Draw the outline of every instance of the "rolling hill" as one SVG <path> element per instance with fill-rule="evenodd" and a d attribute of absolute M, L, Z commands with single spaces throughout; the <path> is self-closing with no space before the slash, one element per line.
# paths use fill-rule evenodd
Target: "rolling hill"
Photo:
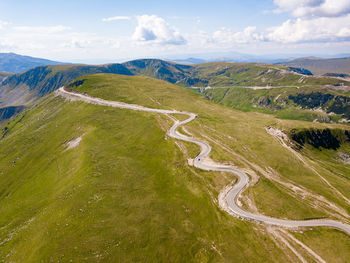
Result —
<path fill-rule="evenodd" d="M 18 73 L 23 72 L 37 66 L 48 65 L 54 65 L 63 64 L 60 62 L 58 62 L 45 59 L 38 58 L 27 56 L 20 55 L 13 53 L 0 53 L 0 73 L 1 71 L 13 73 Z"/>
<path fill-rule="evenodd" d="M 302 88 L 293 87 L 263 88 L 256 89 L 235 87 L 233 88 L 216 88 L 204 89 L 202 88 L 192 89 L 195 93 L 207 99 L 239 110 L 248 111 L 256 111 L 271 114 L 279 118 L 294 119 L 298 119 L 307 121 L 330 122 L 349 122 L 350 118 L 350 100 L 349 91 L 345 92 L 341 89 L 336 89 L 327 87 L 307 86 Z"/>
<path fill-rule="evenodd" d="M 0 86 L 0 107 L 27 105 L 31 104 L 46 95 L 78 77 L 90 74 L 105 73 L 146 76 L 168 81 L 184 87 L 194 86 L 201 87 L 211 86 L 216 87 L 227 87 L 236 86 L 240 87 L 251 86 L 291 86 L 295 87 L 304 86 L 317 86 L 321 87 L 325 85 L 336 86 L 346 85 L 350 86 L 350 82 L 330 77 L 319 77 L 304 75 L 308 73 L 295 68 L 256 63 L 237 63 L 217 62 L 192 65 L 183 65 L 155 59 L 144 59 L 140 60 L 131 61 L 121 64 L 111 64 L 95 66 L 87 65 L 73 65 L 39 66 L 22 73 L 12 75 L 4 74 Z"/>
<path fill-rule="evenodd" d="M 109 73 L 131 75 L 131 72 L 121 64 L 111 64 L 107 65 L 98 66 L 78 65 L 68 65 L 46 66 L 42 66 L 36 67 L 23 73 L 10 76 L 2 82 L 0 87 L 1 91 L 0 102 L 0 106 L 19 105 L 26 105 L 48 94 L 78 77 L 85 75 L 99 73 Z"/>
<path fill-rule="evenodd" d="M 297 239 L 327 262 L 345 261 L 349 256 L 350 237 L 337 230 L 324 228 L 303 229 L 284 232 L 230 216 L 218 206 L 218 193 L 235 178 L 232 174 L 204 171 L 191 167 L 187 159 L 195 157 L 199 150 L 193 145 L 172 139 L 165 134 L 172 124 L 172 120 L 162 115 L 68 101 L 51 93 L 32 108 L 14 118 L 1 127 L 0 154 L 0 258 L 14 262 L 86 261 L 91 262 L 141 261 L 178 262 L 228 262 L 237 261 L 260 262 L 294 262 L 298 259 L 282 240 L 286 240 L 304 257 L 313 259 L 312 255 L 298 245 L 292 238 Z M 337 191 L 349 197 L 350 182 L 346 175 L 349 171 L 334 151 L 325 149 L 321 151 L 306 143 L 300 153 L 305 158 L 304 163 L 265 130 L 267 126 L 286 131 L 293 129 L 346 129 L 347 126 L 279 120 L 261 113 L 245 113 L 204 100 L 193 93 L 171 83 L 146 77 L 109 74 L 97 74 L 78 78 L 70 85 L 71 89 L 96 97 L 151 107 L 195 112 L 199 116 L 186 126 L 186 133 L 210 142 L 213 148 L 211 158 L 220 162 L 228 161 L 251 175 L 254 182 L 245 192 L 241 201 L 245 209 L 277 217 L 298 219 L 328 217 L 346 221 L 350 207 Z M 330 190 L 328 185 L 309 168 L 311 164 L 335 189 Z M 345 141 L 337 150 L 349 155 L 349 144 Z M 308 199 L 285 184 L 297 186 L 308 194 Z M 318 158 L 322 163 L 309 161 Z"/>
<path fill-rule="evenodd" d="M 122 64 L 128 69 L 135 75 L 147 76 L 167 81 L 171 83 L 175 83 L 185 80 L 192 68 L 191 66 L 187 65 L 178 64 L 156 59 L 140 59 L 138 60 L 133 60 Z"/>
<path fill-rule="evenodd" d="M 350 74 L 350 59 L 349 57 L 343 58 L 333 58 L 327 59 L 312 57 L 307 57 L 305 58 L 300 58 L 289 61 L 279 63 L 277 63 L 282 65 L 294 67 L 305 68 L 309 70 L 313 73 L 317 75 L 323 75 L 328 73 L 349 74 Z"/>

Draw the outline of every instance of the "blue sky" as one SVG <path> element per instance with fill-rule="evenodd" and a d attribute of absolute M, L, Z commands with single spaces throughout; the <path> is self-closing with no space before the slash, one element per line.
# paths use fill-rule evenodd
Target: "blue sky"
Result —
<path fill-rule="evenodd" d="M 83 62 L 109 62 L 142 57 L 159 57 L 194 56 L 198 53 L 238 52 L 258 55 L 279 53 L 280 54 L 325 54 L 350 53 L 350 0 L 247 0 L 243 1 L 225 0 L 208 1 L 204 0 L 150 1 L 68 0 L 55 1 L 31 0 L 0 0 L 0 52 L 12 52 L 64 61 Z"/>

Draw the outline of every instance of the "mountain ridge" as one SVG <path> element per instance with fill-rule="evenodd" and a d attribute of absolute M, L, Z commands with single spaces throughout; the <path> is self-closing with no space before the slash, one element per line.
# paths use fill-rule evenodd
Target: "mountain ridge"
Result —
<path fill-rule="evenodd" d="M 209 62 L 205 63 L 190 65 L 179 64 L 158 59 L 140 59 L 121 63 L 116 63 L 100 65 L 65 64 L 50 66 L 39 66 L 28 70 L 22 73 L 12 74 L 0 74 L 0 107 L 28 105 L 34 102 L 62 86 L 67 84 L 79 77 L 91 74 L 103 73 L 146 76 L 166 81 L 184 87 L 205 87 L 209 86 L 218 87 L 222 87 L 267 86 L 281 86 L 285 85 L 289 86 L 316 85 L 350 85 L 350 82 L 346 82 L 332 77 L 313 77 L 311 73 L 307 70 L 293 67 L 260 63 Z"/>
<path fill-rule="evenodd" d="M 290 66 L 294 67 L 305 68 L 318 75 L 323 75 L 329 73 L 350 74 L 350 57 L 336 58 L 328 58 L 308 57 L 304 57 L 302 58 L 298 58 L 290 61 L 280 62 L 275 64 L 281 65 Z"/>
<path fill-rule="evenodd" d="M 59 62 L 46 59 L 28 56 L 21 55 L 13 53 L 0 53 L 0 72 L 19 73 L 26 71 L 37 66 L 48 65 L 55 65 L 64 64 L 61 62 Z"/>

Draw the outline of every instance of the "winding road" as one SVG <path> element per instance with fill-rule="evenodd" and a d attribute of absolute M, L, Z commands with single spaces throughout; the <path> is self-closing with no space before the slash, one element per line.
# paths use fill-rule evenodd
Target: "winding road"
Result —
<path fill-rule="evenodd" d="M 338 221 L 325 219 L 303 220 L 291 220 L 279 219 L 249 212 L 244 210 L 238 205 L 237 200 L 242 191 L 249 185 L 249 177 L 243 172 L 229 166 L 225 166 L 218 163 L 208 162 L 207 159 L 211 151 L 210 145 L 198 139 L 189 137 L 178 132 L 177 130 L 179 127 L 188 123 L 195 119 L 197 115 L 193 113 L 182 111 L 158 109 L 149 108 L 134 104 L 128 104 L 120 102 L 100 99 L 76 92 L 68 91 L 63 87 L 55 91 L 56 94 L 73 101 L 82 101 L 88 103 L 125 109 L 165 114 L 181 114 L 189 117 L 183 121 L 175 121 L 175 122 L 168 132 L 169 136 L 176 139 L 193 143 L 198 145 L 201 149 L 200 153 L 194 160 L 193 165 L 200 169 L 208 171 L 217 171 L 233 173 L 238 177 L 238 181 L 234 186 L 226 187 L 225 190 L 220 193 L 219 204 L 222 208 L 231 214 L 243 219 L 287 228 L 310 227 L 317 227 L 319 226 L 335 228 L 341 230 L 350 235 L 350 225 Z"/>

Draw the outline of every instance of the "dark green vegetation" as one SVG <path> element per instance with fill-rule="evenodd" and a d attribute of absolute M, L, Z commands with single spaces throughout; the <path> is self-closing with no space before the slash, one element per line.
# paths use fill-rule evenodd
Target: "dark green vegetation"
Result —
<path fill-rule="evenodd" d="M 5 72 L 0 72 L 0 84 L 7 78 L 13 74 Z"/>
<path fill-rule="evenodd" d="M 6 72 L 17 73 L 23 72 L 37 66 L 46 65 L 55 65 L 62 64 L 62 63 L 45 59 L 31 57 L 29 56 L 24 56 L 13 53 L 0 53 L 0 72 L 2 71 Z"/>
<path fill-rule="evenodd" d="M 0 108 L 0 120 L 5 120 L 9 119 L 13 116 L 16 115 L 24 110 L 26 108 L 23 106 L 10 106 L 8 107 Z"/>
<path fill-rule="evenodd" d="M 302 68 L 289 67 L 289 71 L 290 70 L 297 73 L 304 75 L 308 75 L 309 76 L 313 75 L 312 72 L 306 69 Z"/>
<path fill-rule="evenodd" d="M 332 121 L 336 122 L 342 119 L 350 119 L 350 98 L 347 92 L 342 91 L 341 89 L 327 88 L 320 86 L 308 86 L 310 87 L 296 88 L 291 87 L 285 88 L 257 89 L 241 88 L 236 87 L 232 88 L 202 89 L 194 89 L 196 93 L 208 99 L 240 110 L 249 111 L 258 111 L 275 115 L 280 118 L 291 119 L 298 119 L 310 121 L 316 120 L 322 122 L 328 122 Z"/>
<path fill-rule="evenodd" d="M 62 98 L 49 95 L 34 108 L 6 123 L 7 130 L 0 143 L 0 259 L 6 262 L 70 262 L 136 262 L 294 262 L 296 258 L 273 241 L 263 226 L 238 220 L 218 208 L 217 199 L 219 191 L 234 179 L 234 175 L 201 171 L 187 165 L 187 158 L 193 158 L 198 149 L 190 144 L 176 143 L 164 133 L 173 123 L 163 115 L 132 111 L 67 101 Z M 207 101 L 180 87 L 163 81 L 142 77 L 98 74 L 78 78 L 70 88 L 98 97 L 157 108 L 184 110 L 198 113 L 198 118 L 185 127 L 195 136 L 210 141 L 213 147 L 212 158 L 221 162 L 229 160 L 239 167 L 254 171 L 264 178 L 250 189 L 249 195 L 253 195 L 259 212 L 278 217 L 286 217 L 286 212 L 293 218 L 332 217 L 327 210 L 316 205 L 311 197 L 306 200 L 291 193 L 277 182 L 272 182 L 259 173 L 256 167 L 279 174 L 281 179 L 287 180 L 329 200 L 349 212 L 348 205 L 286 149 L 265 131 L 265 127 L 273 124 L 284 130 L 297 126 L 301 128 L 327 128 L 330 124 L 316 124 L 292 121 L 279 121 L 271 116 L 258 113 L 244 113 Z M 327 242 L 328 238 L 342 238 L 335 253 L 326 254 L 324 259 L 331 262 L 336 258 L 345 261 L 350 238 L 333 229 L 312 236 L 314 243 L 323 241 L 322 248 L 330 250 L 333 244 Z M 332 162 L 325 165 L 319 172 L 337 186 L 347 196 L 350 179 L 328 172 L 330 166 L 340 173 L 349 174 L 349 167 Z M 69 142 L 79 137 L 83 138 L 76 148 L 68 149 Z M 316 246 L 313 250 L 320 254 L 320 248 Z M 244 160 L 254 161 L 255 166 Z M 322 155 L 323 160 L 328 161 L 327 156 Z"/>
<path fill-rule="evenodd" d="M 313 57 L 307 57 L 305 58 L 299 58 L 291 61 L 279 63 L 280 64 L 287 66 L 302 68 L 304 68 L 310 70 L 313 74 L 320 75 L 331 73 L 350 74 L 350 58 L 339 58 L 325 59 Z"/>
<path fill-rule="evenodd" d="M 337 77 L 342 78 L 346 78 L 350 77 L 350 75 L 342 73 L 326 73 L 322 76 Z"/>
<path fill-rule="evenodd" d="M 290 138 L 296 142 L 301 146 L 304 146 L 305 144 L 309 144 L 316 148 L 320 148 L 321 147 L 327 149 L 331 149 L 335 150 L 339 148 L 344 143 L 350 142 L 350 133 L 348 130 L 332 129 L 294 129 L 289 132 Z"/>
<path fill-rule="evenodd" d="M 312 109 L 320 107 L 328 113 L 332 112 L 340 115 L 345 118 L 350 119 L 350 97 L 346 96 L 339 95 L 335 95 L 328 93 L 317 91 L 319 92 L 306 93 L 308 94 L 299 93 L 295 96 L 291 95 L 288 98 L 292 100 L 295 103 L 303 107 L 303 108 L 307 108 Z"/>

